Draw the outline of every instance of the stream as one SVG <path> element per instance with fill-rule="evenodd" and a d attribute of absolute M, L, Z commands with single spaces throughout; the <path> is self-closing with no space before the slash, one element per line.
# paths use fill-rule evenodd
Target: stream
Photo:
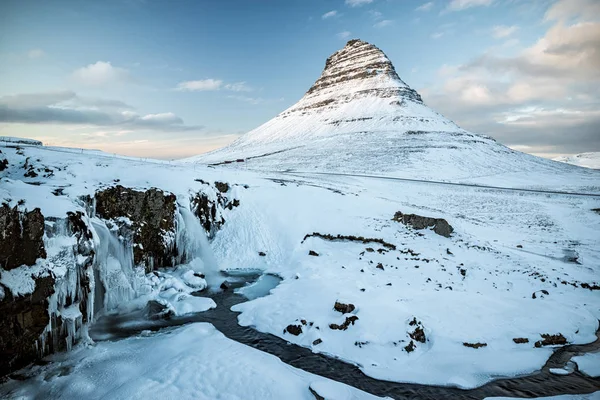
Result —
<path fill-rule="evenodd" d="M 500 378 L 475 389 L 465 390 L 453 387 L 424 385 L 409 383 L 401 383 L 378 380 L 365 375 L 357 366 L 323 354 L 313 353 L 311 349 L 297 346 L 271 334 L 259 332 L 250 327 L 240 326 L 237 321 L 238 313 L 231 311 L 231 306 L 256 298 L 268 295 L 270 290 L 280 282 L 279 278 L 272 275 L 261 275 L 257 272 L 231 272 L 227 274 L 228 289 L 216 292 L 204 291 L 196 295 L 213 298 L 218 307 L 205 312 L 167 319 L 151 319 L 152 310 L 146 309 L 123 315 L 108 315 L 99 317 L 90 330 L 90 335 L 95 341 L 106 340 L 118 340 L 139 334 L 143 331 L 157 331 L 164 328 L 178 326 L 195 322 L 208 322 L 230 339 L 278 357 L 284 362 L 296 368 L 337 381 L 378 396 L 388 396 L 395 399 L 482 399 L 487 397 L 500 396 L 527 398 L 559 395 L 592 393 L 600 390 L 600 378 L 592 378 L 578 371 L 575 365 L 569 364 L 575 370 L 567 375 L 558 375 L 551 373 L 549 369 L 562 368 L 570 362 L 571 357 L 600 350 L 600 328 L 597 333 L 598 339 L 593 343 L 582 345 L 568 345 L 557 348 L 541 370 L 529 375 L 512 378 Z"/>

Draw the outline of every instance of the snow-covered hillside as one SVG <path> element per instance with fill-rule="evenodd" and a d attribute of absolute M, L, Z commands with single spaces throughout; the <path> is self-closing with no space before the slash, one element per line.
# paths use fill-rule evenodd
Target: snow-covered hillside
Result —
<path fill-rule="evenodd" d="M 95 282 L 114 294 L 112 312 L 127 312 L 144 307 L 149 300 L 170 306 L 175 314 L 200 312 L 215 305 L 209 300 L 200 304 L 189 303 L 194 284 L 204 287 L 202 274 L 208 274 L 211 263 L 204 248 L 193 262 L 147 272 L 113 249 L 134 252 L 123 230 L 136 222 L 134 216 L 110 221 L 99 218 L 83 199 L 116 186 L 146 191 L 158 188 L 177 197 L 176 229 L 199 233 L 199 225 L 189 220 L 190 196 L 203 191 L 217 197 L 215 184 L 227 200 L 220 210 L 225 221 L 210 243 L 218 270 L 254 270 L 281 276 L 282 282 L 267 295 L 235 306 L 239 323 L 276 336 L 300 346 L 356 364 L 368 376 L 384 380 L 473 388 L 501 376 L 518 376 L 539 370 L 553 352 L 552 340 L 562 343 L 587 343 L 595 341 L 600 309 L 598 294 L 600 270 L 600 196 L 552 194 L 361 177 L 301 174 L 262 173 L 201 165 L 121 159 L 99 152 L 75 152 L 53 147 L 5 145 L 0 148 L 6 163 L 0 183 L 0 199 L 9 207 L 24 212 L 39 207 L 48 224 L 43 239 L 49 256 L 35 265 L 0 271 L 0 281 L 4 296 L 26 296 L 37 286 L 31 275 L 44 269 L 72 289 L 68 271 L 80 265 L 67 256 L 79 236 L 51 228 L 70 212 L 80 212 L 98 246 L 109 241 L 108 255 L 97 251 L 95 266 L 112 278 L 100 274 Z M 133 398 L 173 392 L 199 399 L 227 390 L 233 399 L 262 393 L 263 398 L 278 398 L 275 392 L 285 387 L 290 398 L 312 399 L 308 386 L 319 382 L 335 394 L 326 398 L 357 398 L 365 395 L 294 369 L 262 353 L 239 346 L 202 324 L 142 333 L 126 341 L 100 343 L 72 356 L 60 355 L 59 362 L 23 373 L 35 377 L 25 382 L 11 381 L 0 388 L 0 395 L 51 398 L 62 394 L 100 399 L 106 393 Z M 445 219 L 455 230 L 448 238 L 429 229 L 415 230 L 396 212 Z M 65 303 L 47 311 L 81 322 L 82 314 Z M 179 372 L 198 370 L 200 364 L 205 372 L 185 380 Z M 220 356 L 204 364 L 204 353 L 210 349 Z M 264 386 L 264 380 L 289 381 L 289 385 Z M 225 390 L 223 375 L 237 377 Z M 187 242 L 177 234 L 172 238 L 178 247 Z M 84 331 L 74 337 L 88 340 Z M 238 358 L 252 362 L 230 362 Z"/>
<path fill-rule="evenodd" d="M 569 156 L 564 156 L 553 159 L 557 161 L 591 169 L 600 169 L 600 152 L 588 152 Z"/>
<path fill-rule="evenodd" d="M 522 187 L 536 187 L 551 186 L 556 183 L 578 187 L 599 186 L 600 175 L 545 159 L 511 150 L 488 137 L 468 132 L 426 106 L 418 93 L 399 78 L 391 62 L 382 51 L 373 45 L 359 40 L 351 40 L 345 47 L 332 55 L 327 61 L 322 75 L 298 102 L 271 120 L 249 132 L 227 147 L 183 161 L 210 164 L 225 163 L 230 167 L 278 171 L 288 170 L 377 174 L 407 178 L 478 183 L 487 182 L 491 177 L 504 184 Z"/>

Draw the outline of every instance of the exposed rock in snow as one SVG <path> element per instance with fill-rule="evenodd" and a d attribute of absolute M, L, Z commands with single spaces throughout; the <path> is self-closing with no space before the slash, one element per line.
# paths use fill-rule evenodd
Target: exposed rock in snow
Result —
<path fill-rule="evenodd" d="M 20 211 L 17 206 L 11 209 L 7 204 L 3 204 L 0 208 L 0 267 L 6 270 L 10 270 L 18 267 L 22 265 L 33 265 L 38 258 L 46 258 L 46 253 L 43 242 L 44 226 L 44 217 L 39 208 L 29 211 Z"/>
<path fill-rule="evenodd" d="M 173 256 L 176 201 L 175 195 L 154 188 L 144 191 L 138 191 L 118 185 L 98 192 L 95 196 L 95 212 L 100 218 L 114 220 L 121 228 L 126 224 L 133 234 L 132 238 L 134 261 L 135 265 L 144 265 L 147 272 L 160 268 L 173 265 Z"/>
<path fill-rule="evenodd" d="M 393 220 L 404 224 L 410 226 L 415 229 L 418 230 L 429 228 L 433 228 L 433 231 L 439 235 L 449 238 L 453 231 L 452 227 L 445 219 L 437 218 L 425 217 L 413 214 L 404 214 L 398 211 L 394 214 Z"/>

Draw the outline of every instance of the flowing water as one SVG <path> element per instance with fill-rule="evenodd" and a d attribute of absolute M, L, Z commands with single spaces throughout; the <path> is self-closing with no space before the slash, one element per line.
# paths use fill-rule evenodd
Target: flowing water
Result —
<path fill-rule="evenodd" d="M 145 330 L 156 331 L 169 326 L 176 326 L 194 322 L 207 322 L 212 324 L 228 338 L 276 356 L 286 363 L 302 370 L 341 382 L 378 396 L 387 396 L 397 399 L 480 399 L 493 396 L 504 396 L 528 398 L 564 394 L 576 394 L 589 393 L 600 390 L 600 378 L 591 378 L 576 370 L 568 375 L 556 375 L 549 372 L 550 368 L 562 368 L 573 356 L 600 350 L 600 329 L 598 333 L 599 338 L 594 343 L 585 345 L 568 345 L 556 350 L 541 371 L 525 376 L 514 378 L 498 379 L 476 389 L 466 390 L 450 387 L 443 387 L 391 382 L 374 379 L 363 374 L 357 366 L 322 354 L 313 353 L 311 349 L 297 346 L 271 334 L 259 332 L 250 327 L 240 326 L 237 322 L 238 313 L 231 311 L 231 307 L 249 299 L 268 295 L 270 289 L 277 285 L 279 278 L 269 275 L 260 276 L 254 273 L 245 276 L 247 282 L 256 282 L 245 286 L 239 274 L 227 277 L 231 289 L 207 294 L 217 303 L 217 308 L 198 314 L 157 321 L 148 320 L 143 312 L 117 316 L 107 316 L 99 319 L 89 333 L 96 340 L 116 340 L 136 335 Z"/>

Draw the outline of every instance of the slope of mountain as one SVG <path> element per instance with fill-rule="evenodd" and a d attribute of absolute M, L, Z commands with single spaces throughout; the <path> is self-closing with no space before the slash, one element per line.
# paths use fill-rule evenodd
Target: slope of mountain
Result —
<path fill-rule="evenodd" d="M 587 152 L 569 156 L 564 156 L 555 158 L 554 160 L 557 161 L 582 167 L 593 169 L 600 169 L 600 152 Z"/>
<path fill-rule="evenodd" d="M 478 182 L 490 182 L 489 176 L 495 176 L 520 186 L 533 186 L 556 182 L 557 174 L 573 185 L 586 186 L 598 185 L 599 175 L 509 149 L 489 137 L 468 132 L 426 106 L 418 93 L 401 80 L 387 56 L 375 46 L 360 40 L 350 40 L 346 46 L 328 58 L 321 76 L 298 102 L 271 120 L 244 135 L 227 147 L 183 161 L 212 164 L 225 163 L 230 166 L 267 170 L 319 171 L 353 173 L 375 173 L 407 178 Z M 518 177 L 522 173 L 526 173 L 527 177 Z"/>

